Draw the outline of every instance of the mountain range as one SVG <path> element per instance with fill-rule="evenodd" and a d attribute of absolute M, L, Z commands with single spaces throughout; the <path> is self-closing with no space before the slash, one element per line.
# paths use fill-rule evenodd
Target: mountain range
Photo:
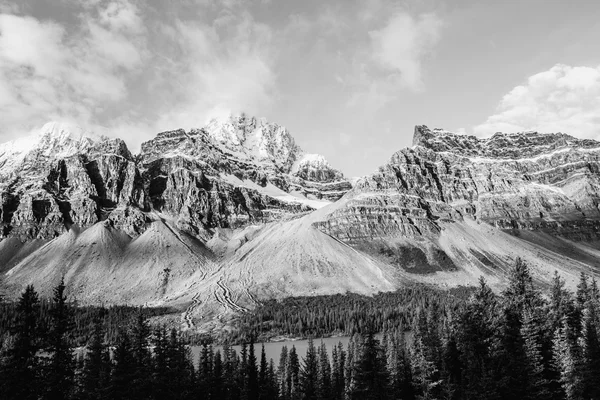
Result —
<path fill-rule="evenodd" d="M 141 146 L 140 154 L 132 154 L 123 140 L 96 136 L 70 124 L 48 123 L 37 134 L 0 145 L 0 290 L 14 298 L 28 283 L 46 295 L 64 275 L 71 296 L 85 304 L 170 305 L 181 311 L 181 322 L 187 328 L 210 329 L 249 309 L 264 298 L 353 292 L 367 294 L 392 290 L 410 282 L 422 282 L 443 287 L 470 286 L 482 276 L 497 290 L 505 285 L 507 270 L 517 256 L 527 261 L 538 285 L 547 285 L 556 271 L 573 287 L 581 272 L 597 275 L 600 263 L 600 141 L 578 139 L 567 134 L 499 133 L 484 139 L 421 126 L 415 127 L 412 147 L 397 151 L 372 174 L 351 181 L 319 155 L 304 152 L 285 127 L 243 114 L 212 120 L 204 128 L 163 132 Z"/>

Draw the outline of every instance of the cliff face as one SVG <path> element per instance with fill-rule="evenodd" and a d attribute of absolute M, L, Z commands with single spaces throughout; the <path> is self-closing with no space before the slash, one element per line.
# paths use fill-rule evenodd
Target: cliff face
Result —
<path fill-rule="evenodd" d="M 420 244 L 424 238 L 435 241 L 448 223 L 461 222 L 466 218 L 487 223 L 518 236 L 524 231 L 543 232 L 573 240 L 595 241 L 600 236 L 600 181 L 598 172 L 600 167 L 600 143 L 589 140 L 579 140 L 564 134 L 540 134 L 532 132 L 511 135 L 497 134 L 487 140 L 419 126 L 415 128 L 414 146 L 397 152 L 375 173 L 359 180 L 346 196 L 346 203 L 314 226 L 341 240 L 377 255 L 406 258 L 406 247 L 397 243 L 409 241 L 427 253 L 428 262 L 437 270 L 453 269 L 451 264 L 436 261 L 431 249 L 425 249 Z"/>
<path fill-rule="evenodd" d="M 0 214 L 3 237 L 17 237 L 23 241 L 33 239 L 51 239 L 64 232 L 74 224 L 81 227 L 88 227 L 102 219 L 114 208 L 131 206 L 145 208 L 145 198 L 141 177 L 131 154 L 122 140 L 92 137 L 71 126 L 52 123 L 45 126 L 38 135 L 0 146 Z"/>
<path fill-rule="evenodd" d="M 413 147 L 398 151 L 374 173 L 351 184 L 321 156 L 302 152 L 286 129 L 262 120 L 240 116 L 213 121 L 201 130 L 163 132 L 142 145 L 141 154 L 133 156 L 121 140 L 97 137 L 73 128 L 50 123 L 34 138 L 0 145 L 0 182 L 2 237 L 0 243 L 0 285 L 7 294 L 16 296 L 29 282 L 47 294 L 62 275 L 79 301 L 90 303 L 168 304 L 181 308 L 183 324 L 191 328 L 202 317 L 205 323 L 247 309 L 263 298 L 352 292 L 365 293 L 392 290 L 410 280 L 445 286 L 472 285 L 483 275 L 494 288 L 502 287 L 507 269 L 518 255 L 530 264 L 535 281 L 548 284 L 555 269 L 573 286 L 582 271 L 595 274 L 600 263 L 599 233 L 600 225 L 600 142 L 581 140 L 562 134 L 497 134 L 486 140 L 420 126 L 416 127 Z"/>
<path fill-rule="evenodd" d="M 16 237 L 23 241 L 34 239 L 51 239 L 63 233 L 73 225 L 86 228 L 100 221 L 108 220 L 114 226 L 133 236 L 143 233 L 150 221 L 148 212 L 157 212 L 176 219 L 177 227 L 206 239 L 213 228 L 236 228 L 250 223 L 267 222 L 304 213 L 338 199 L 351 188 L 350 183 L 321 156 L 307 155 L 296 145 L 293 138 L 284 127 L 261 120 L 241 116 L 213 121 L 204 128 L 187 132 L 181 130 L 159 133 L 156 138 L 143 144 L 141 154 L 134 157 L 122 140 L 95 136 L 73 126 L 55 123 L 47 124 L 38 135 L 0 145 L 0 237 Z"/>

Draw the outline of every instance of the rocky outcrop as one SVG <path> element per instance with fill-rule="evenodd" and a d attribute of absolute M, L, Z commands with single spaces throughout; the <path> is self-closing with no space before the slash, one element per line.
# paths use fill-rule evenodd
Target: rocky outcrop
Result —
<path fill-rule="evenodd" d="M 148 227 L 148 213 L 161 213 L 174 218 L 178 227 L 201 238 L 208 238 L 214 228 L 236 228 L 251 223 L 267 222 L 297 216 L 338 199 L 351 188 L 351 184 L 321 156 L 304 154 L 286 129 L 276 124 L 244 115 L 211 121 L 205 128 L 188 131 L 180 130 L 159 133 L 156 138 L 143 144 L 141 154 L 133 156 L 122 140 L 96 136 L 71 125 L 52 123 L 46 124 L 37 135 L 0 145 L 0 237 L 17 237 L 22 240 L 54 238 L 74 225 L 85 228 L 105 219 L 134 237 L 140 234 Z"/>
<path fill-rule="evenodd" d="M 2 235 L 18 237 L 22 240 L 54 238 L 74 225 L 84 228 L 106 218 L 111 210 L 119 206 L 133 205 L 144 209 L 144 197 L 142 180 L 131 154 L 122 140 L 94 136 L 70 125 L 51 123 L 44 126 L 38 135 L 0 146 L 0 190 L 2 198 Z"/>
<path fill-rule="evenodd" d="M 499 228 L 511 231 L 526 230 L 537 230 L 578 240 L 596 240 L 600 234 L 600 143 L 592 140 L 580 140 L 564 134 L 542 134 L 531 132 L 516 134 L 496 134 L 488 139 L 479 139 L 473 136 L 459 135 L 441 130 L 431 130 L 424 126 L 416 126 L 413 147 L 398 152 L 374 174 L 359 180 L 348 195 L 345 206 L 338 209 L 327 220 L 318 224 L 319 228 L 349 243 L 386 237 L 435 237 L 441 229 L 441 223 L 461 221 L 466 217 L 489 223 Z"/>

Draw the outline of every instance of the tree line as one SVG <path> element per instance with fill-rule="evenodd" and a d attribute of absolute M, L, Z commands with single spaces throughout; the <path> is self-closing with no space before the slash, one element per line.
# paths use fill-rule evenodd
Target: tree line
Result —
<path fill-rule="evenodd" d="M 527 265 L 518 258 L 510 272 L 508 285 L 502 293 L 495 295 L 483 279 L 467 299 L 454 302 L 443 296 L 433 296 L 422 302 L 411 319 L 385 325 L 378 335 L 365 324 L 364 332 L 354 334 L 346 346 L 340 344 L 331 349 L 310 339 L 306 354 L 298 354 L 294 346 L 282 348 L 278 362 L 267 360 L 264 349 L 255 349 L 254 332 L 247 332 L 249 338 L 237 353 L 229 344 L 216 351 L 208 341 L 203 344 L 198 360 L 192 360 L 190 349 L 179 330 L 162 327 L 151 328 L 145 315 L 140 312 L 129 326 L 120 328 L 114 346 L 109 346 L 101 321 L 96 321 L 83 358 L 77 359 L 68 333 L 73 329 L 73 309 L 66 300 L 64 283 L 55 288 L 50 310 L 49 330 L 44 336 L 39 333 L 39 299 L 33 287 L 26 288 L 17 305 L 18 313 L 0 357 L 0 399 L 193 399 L 304 400 L 405 399 L 558 399 L 579 400 L 600 398 L 600 357 L 599 320 L 600 294 L 596 281 L 582 274 L 575 293 L 566 290 L 564 281 L 556 273 L 550 291 L 545 295 L 535 286 Z"/>

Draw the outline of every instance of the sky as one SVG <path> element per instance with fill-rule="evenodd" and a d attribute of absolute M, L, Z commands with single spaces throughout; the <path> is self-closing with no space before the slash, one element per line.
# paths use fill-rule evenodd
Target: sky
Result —
<path fill-rule="evenodd" d="M 72 122 L 101 134 L 124 138 L 133 151 L 163 130 L 200 128 L 212 117 L 244 112 L 286 126 L 304 151 L 322 154 L 348 177 L 368 174 L 387 161 L 394 152 L 411 144 L 415 124 L 486 137 L 498 131 L 513 132 L 528 130 L 568 133 L 580 138 L 600 138 L 600 2 L 589 0 L 402 0 L 178 0 L 25 0 L 13 1 L 0 0 L 0 142 L 11 140 L 53 120 Z"/>

